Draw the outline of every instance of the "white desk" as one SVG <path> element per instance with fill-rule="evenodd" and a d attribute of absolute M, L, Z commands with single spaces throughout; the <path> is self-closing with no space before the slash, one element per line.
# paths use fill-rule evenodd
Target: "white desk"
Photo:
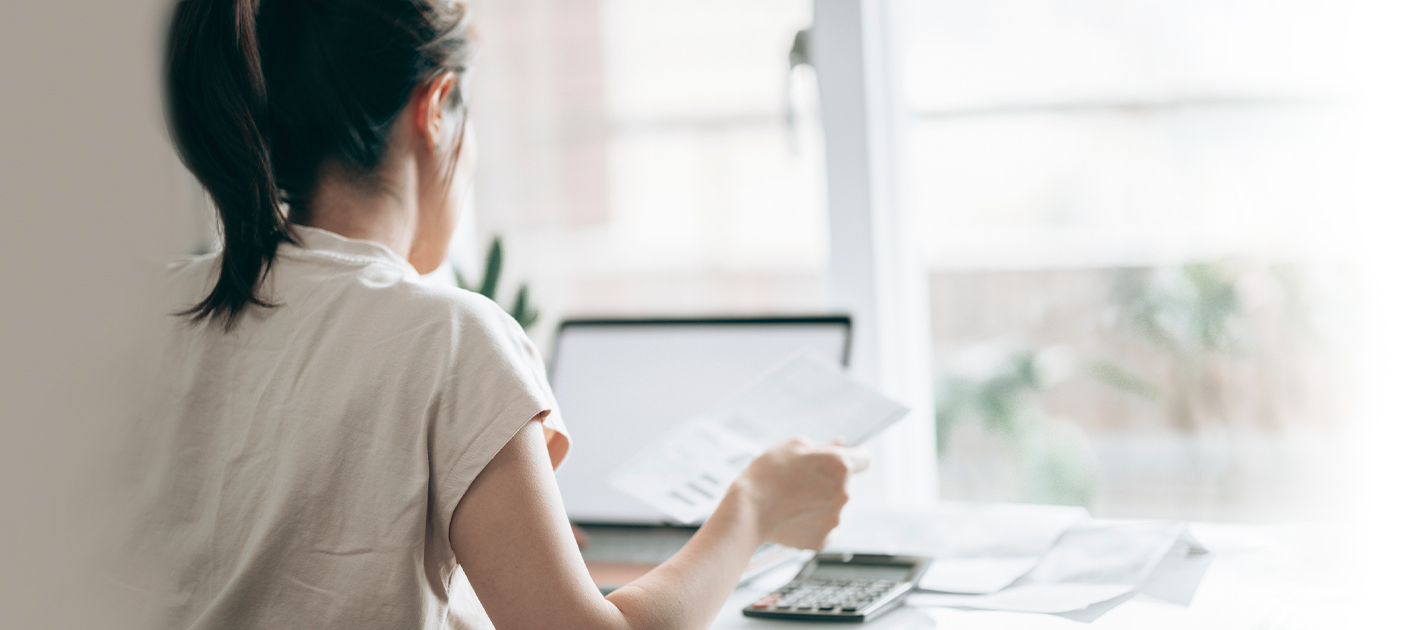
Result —
<path fill-rule="evenodd" d="M 1366 610 L 1351 589 L 1347 564 L 1342 560 L 1347 543 L 1332 528 L 1307 526 L 1272 526 L 1196 523 L 1191 526 L 1192 533 L 1216 556 L 1190 607 L 1182 607 L 1139 598 L 1123 604 L 1089 625 L 1050 615 L 963 610 L 900 608 L 863 625 L 765 620 L 742 617 L 740 608 L 792 577 L 798 565 L 783 566 L 736 590 L 711 628 L 718 629 L 787 630 L 858 628 L 869 630 L 907 630 L 939 627 L 943 630 L 985 629 L 1016 630 L 1030 629 L 1151 630 L 1171 629 L 1216 630 L 1254 630 L 1324 628 L 1404 628 L 1404 616 L 1380 626 L 1372 616 L 1369 623 L 1351 624 L 1350 620 L 1361 621 L 1351 612 Z"/>

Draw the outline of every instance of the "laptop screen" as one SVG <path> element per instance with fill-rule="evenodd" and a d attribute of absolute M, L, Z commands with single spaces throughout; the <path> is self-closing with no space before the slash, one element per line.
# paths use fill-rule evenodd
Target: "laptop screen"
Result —
<path fill-rule="evenodd" d="M 613 471 L 655 439 L 739 391 L 756 378 L 798 352 L 809 349 L 846 366 L 851 325 L 847 316 L 751 319 L 669 320 L 570 320 L 562 323 L 556 341 L 550 373 L 551 384 L 573 438 L 572 451 L 556 474 L 567 512 L 575 523 L 662 524 L 667 518 L 660 512 L 612 488 L 607 479 Z"/>

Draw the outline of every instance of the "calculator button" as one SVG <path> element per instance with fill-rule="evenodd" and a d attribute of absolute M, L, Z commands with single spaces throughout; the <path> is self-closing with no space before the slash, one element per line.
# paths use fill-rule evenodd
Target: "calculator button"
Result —
<path fill-rule="evenodd" d="M 859 609 L 855 606 L 844 606 L 842 609 L 843 612 L 855 612 Z"/>

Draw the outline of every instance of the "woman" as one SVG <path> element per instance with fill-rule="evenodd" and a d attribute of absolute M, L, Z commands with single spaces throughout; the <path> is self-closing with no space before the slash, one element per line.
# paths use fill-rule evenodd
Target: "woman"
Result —
<path fill-rule="evenodd" d="M 434 0 L 183 0 L 175 8 L 167 53 L 168 114 L 174 142 L 219 209 L 223 251 L 172 267 L 173 315 L 160 366 L 160 390 L 148 424 L 136 552 L 150 563 L 129 586 L 150 596 L 156 628 L 438 628 L 471 625 L 449 601 L 469 586 L 453 579 L 458 565 L 496 628 L 702 628 L 715 617 L 753 551 L 764 542 L 819 549 L 838 520 L 848 475 L 867 465 L 859 452 L 795 440 L 766 452 L 731 486 L 719 508 L 677 556 L 637 581 L 603 598 L 590 581 L 563 510 L 552 473 L 570 444 L 534 349 L 519 327 L 488 299 L 418 279 L 444 262 L 471 156 L 462 86 L 472 60 L 465 6 Z"/>

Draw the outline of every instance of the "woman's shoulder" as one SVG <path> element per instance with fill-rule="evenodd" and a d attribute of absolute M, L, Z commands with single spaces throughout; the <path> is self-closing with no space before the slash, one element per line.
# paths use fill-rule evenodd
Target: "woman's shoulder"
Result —
<path fill-rule="evenodd" d="M 166 283 L 167 299 L 187 302 L 193 300 L 197 301 L 206 295 L 218 279 L 221 254 L 217 252 L 188 256 L 166 263 L 164 268 Z"/>
<path fill-rule="evenodd" d="M 435 335 L 448 335 L 451 341 L 467 343 L 471 345 L 487 344 L 492 346 L 517 348 L 529 344 L 521 326 L 493 300 L 474 292 L 422 277 L 408 277 L 384 288 L 391 294 L 378 301 L 397 312 L 397 318 L 407 323 L 420 324 L 434 323 Z"/>
<path fill-rule="evenodd" d="M 507 313 L 494 301 L 478 293 L 424 278 L 411 277 L 394 287 L 406 305 L 421 311 L 426 315 L 432 315 L 462 324 L 485 325 L 495 325 L 505 321 L 515 323 Z"/>
<path fill-rule="evenodd" d="M 410 279 L 394 287 L 398 313 L 396 327 L 403 327 L 395 345 L 415 356 L 423 358 L 434 357 L 448 375 L 473 372 L 475 381 L 498 383 L 498 389 L 511 390 L 507 383 L 516 383 L 525 391 L 547 391 L 542 374 L 543 357 L 520 325 L 494 301 L 482 295 L 456 287 L 421 279 Z M 398 336 L 388 330 L 382 332 L 388 337 Z"/>

